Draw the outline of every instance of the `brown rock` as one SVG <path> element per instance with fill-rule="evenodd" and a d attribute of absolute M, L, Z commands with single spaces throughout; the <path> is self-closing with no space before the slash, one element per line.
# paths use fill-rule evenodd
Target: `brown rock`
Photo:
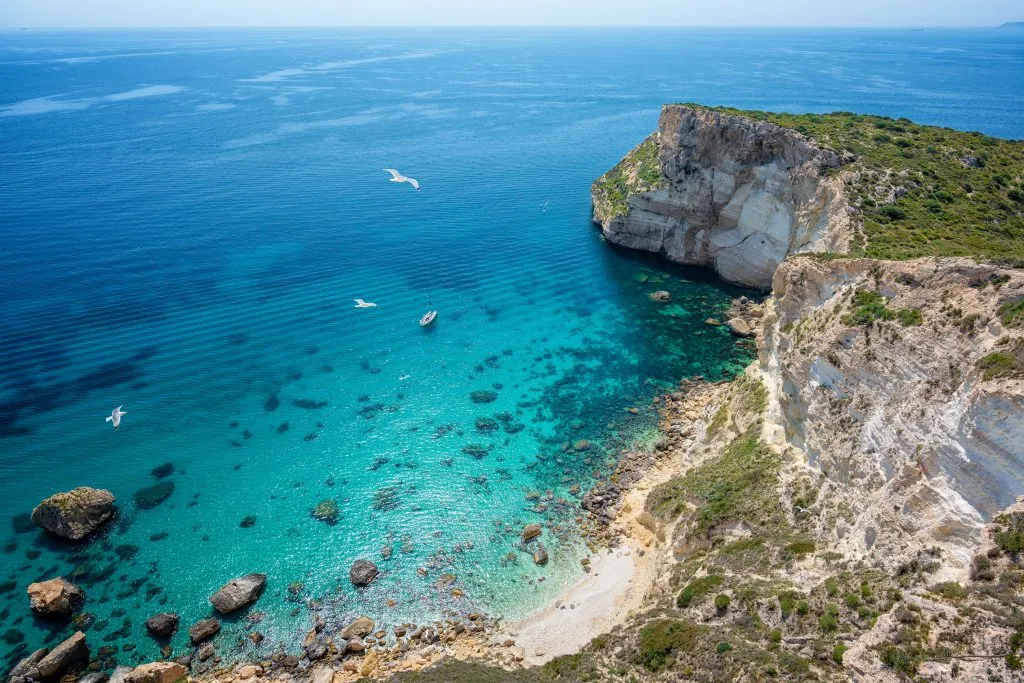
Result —
<path fill-rule="evenodd" d="M 266 584 L 266 574 L 253 573 L 241 577 L 232 579 L 213 595 L 210 600 L 216 610 L 223 614 L 234 612 L 251 604 L 258 599 Z"/>
<path fill-rule="evenodd" d="M 209 618 L 198 621 L 189 628 L 190 639 L 193 644 L 197 644 L 214 636 L 220 631 L 221 627 L 220 622 L 214 618 Z"/>
<path fill-rule="evenodd" d="M 754 334 L 753 330 L 747 322 L 739 318 L 730 318 L 726 324 L 732 334 L 741 337 L 749 337 Z"/>
<path fill-rule="evenodd" d="M 81 606 L 85 599 L 85 594 L 79 587 L 60 577 L 46 581 L 29 584 L 27 591 L 32 611 L 38 616 L 45 617 L 64 616 L 70 614 Z"/>
<path fill-rule="evenodd" d="M 138 666 L 125 676 L 125 683 L 174 683 L 187 677 L 189 671 L 180 664 L 173 662 L 154 662 Z"/>
<path fill-rule="evenodd" d="M 80 487 L 69 492 L 57 493 L 42 501 L 32 512 L 31 519 L 38 526 L 55 535 L 72 540 L 81 540 L 94 532 L 113 517 L 115 498 L 108 490 Z"/>
<path fill-rule="evenodd" d="M 43 657 L 36 665 L 36 670 L 39 678 L 52 678 L 62 675 L 87 662 L 89 658 L 89 653 L 84 633 L 80 631 L 69 637 Z"/>
<path fill-rule="evenodd" d="M 374 632 L 375 622 L 367 616 L 363 615 L 358 617 L 341 631 L 341 636 L 346 639 L 351 639 L 357 637 L 364 637 Z"/>
<path fill-rule="evenodd" d="M 524 542 L 540 536 L 542 532 L 542 528 L 540 524 L 534 523 L 525 526 L 522 532 L 522 538 Z"/>
<path fill-rule="evenodd" d="M 378 576 L 379 570 L 376 565 L 368 560 L 360 559 L 353 563 L 350 569 L 350 579 L 353 585 L 360 586 L 367 586 Z"/>

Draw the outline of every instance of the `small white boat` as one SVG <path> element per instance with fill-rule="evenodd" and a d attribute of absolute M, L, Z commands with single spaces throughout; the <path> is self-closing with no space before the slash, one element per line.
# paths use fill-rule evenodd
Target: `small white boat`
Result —
<path fill-rule="evenodd" d="M 427 327 L 433 323 L 437 315 L 437 310 L 431 310 L 424 314 L 419 321 L 419 325 L 422 327 Z"/>

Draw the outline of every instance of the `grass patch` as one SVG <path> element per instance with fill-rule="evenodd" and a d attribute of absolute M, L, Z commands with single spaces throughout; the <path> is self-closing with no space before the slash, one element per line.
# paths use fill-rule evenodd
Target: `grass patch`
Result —
<path fill-rule="evenodd" d="M 677 597 L 676 603 L 679 608 L 685 608 L 690 606 L 694 601 L 699 599 L 708 594 L 722 583 L 722 577 L 715 574 L 710 574 L 699 579 L 694 580 L 684 587 Z"/>
<path fill-rule="evenodd" d="M 984 380 L 1017 377 L 1024 377 L 1024 344 L 1018 343 L 1008 350 L 994 352 L 987 355 L 978 360 L 976 365 Z"/>
<path fill-rule="evenodd" d="M 1024 297 L 1016 300 L 1003 303 L 999 308 L 997 313 L 1004 325 L 1008 327 L 1019 327 L 1024 326 Z"/>
<path fill-rule="evenodd" d="M 659 188 L 666 182 L 661 170 L 657 133 L 652 135 L 630 151 L 618 164 L 595 181 L 592 187 L 595 213 L 605 221 L 628 212 L 628 195 L 639 194 Z"/>
<path fill-rule="evenodd" d="M 878 321 L 890 321 L 895 320 L 904 326 L 920 325 L 923 320 L 920 311 L 909 309 L 893 309 L 888 307 L 886 298 L 878 292 L 864 289 L 857 289 L 852 298 L 850 312 L 842 317 L 842 322 L 847 325 L 871 325 Z"/>
<path fill-rule="evenodd" d="M 638 658 L 641 664 L 650 671 L 657 672 L 665 668 L 674 653 L 692 649 L 701 630 L 695 625 L 686 621 L 671 619 L 657 619 L 641 629 L 640 634 Z"/>
<path fill-rule="evenodd" d="M 649 496 L 646 504 L 648 511 L 660 518 L 673 518 L 686 509 L 686 500 L 692 500 L 698 505 L 697 520 L 700 531 L 709 531 L 719 524 L 728 521 L 744 521 L 753 526 L 767 526 L 772 514 L 778 511 L 778 501 L 774 487 L 765 484 L 776 481 L 780 463 L 778 456 L 758 440 L 754 429 L 730 442 L 723 455 L 656 487 Z"/>

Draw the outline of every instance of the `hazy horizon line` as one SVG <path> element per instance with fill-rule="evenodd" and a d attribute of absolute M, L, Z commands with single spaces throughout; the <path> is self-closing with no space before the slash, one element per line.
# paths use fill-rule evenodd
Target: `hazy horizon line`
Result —
<path fill-rule="evenodd" d="M 241 30 L 262 29 L 289 29 L 300 30 L 323 29 L 617 29 L 621 30 L 640 29 L 809 29 L 853 30 L 874 29 L 882 30 L 945 29 L 990 29 L 999 28 L 1007 24 L 1024 23 L 1019 20 L 1009 20 L 998 24 L 933 24 L 852 25 L 800 25 L 688 24 L 470 24 L 317 24 L 313 25 L 295 24 L 223 24 L 167 26 L 157 25 L 120 26 L 80 25 L 72 26 L 0 25 L 0 31 L 80 31 L 84 30 L 103 31 L 134 30 L 198 30 L 221 29 Z"/>

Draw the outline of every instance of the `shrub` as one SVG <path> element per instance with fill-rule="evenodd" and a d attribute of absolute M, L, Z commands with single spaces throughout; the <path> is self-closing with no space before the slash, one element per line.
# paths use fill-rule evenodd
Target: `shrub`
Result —
<path fill-rule="evenodd" d="M 657 672 L 664 668 L 673 653 L 691 649 L 695 643 L 700 630 L 696 625 L 685 621 L 670 619 L 658 619 L 644 627 L 640 632 L 639 649 L 639 660 L 644 667 L 653 672 Z"/>
<path fill-rule="evenodd" d="M 794 555 L 803 555 L 815 552 L 816 546 L 814 541 L 810 540 L 799 540 L 791 543 L 785 546 L 785 550 Z"/>
<path fill-rule="evenodd" d="M 769 641 L 773 643 L 777 643 L 781 642 L 782 636 L 782 632 L 778 629 L 774 629 L 768 633 L 768 637 Z"/>
<path fill-rule="evenodd" d="M 690 606 L 695 599 L 699 599 L 710 592 L 722 583 L 722 578 L 714 574 L 710 574 L 706 576 L 692 581 L 686 586 L 685 586 L 677 597 L 676 603 L 679 608 L 685 608 Z"/>
<path fill-rule="evenodd" d="M 723 612 L 727 610 L 729 606 L 731 601 L 729 596 L 725 594 L 718 594 L 715 599 L 715 606 L 718 612 Z"/>
<path fill-rule="evenodd" d="M 897 312 L 897 320 L 904 326 L 912 326 L 921 324 L 922 318 L 920 311 L 912 309 L 899 309 Z"/>
<path fill-rule="evenodd" d="M 1017 327 L 1024 326 L 1024 297 L 1013 301 L 1008 301 L 1002 304 L 998 309 L 997 313 L 1005 326 L 1012 327 Z"/>
<path fill-rule="evenodd" d="M 832 656 L 833 661 L 838 665 L 842 666 L 843 662 L 843 656 L 849 648 L 845 645 L 840 643 L 835 645 L 833 649 Z"/>
<path fill-rule="evenodd" d="M 827 605 L 825 612 L 819 619 L 819 626 L 821 630 L 827 633 L 833 632 L 837 630 L 839 624 L 838 613 L 838 608 L 834 605 Z"/>
<path fill-rule="evenodd" d="M 976 366 L 981 372 L 983 379 L 987 380 L 1012 377 L 1024 375 L 1024 343 L 1019 343 L 1013 347 L 1007 350 L 993 352 L 979 359 Z"/>
<path fill-rule="evenodd" d="M 800 600 L 796 606 L 797 614 L 801 616 L 805 616 L 810 612 L 809 603 L 805 600 Z"/>
<path fill-rule="evenodd" d="M 845 597 L 845 603 L 849 609 L 857 609 L 860 604 L 860 600 L 859 596 L 853 593 L 847 593 Z"/>
<path fill-rule="evenodd" d="M 881 650 L 880 657 L 883 664 L 895 671 L 911 676 L 916 674 L 919 662 L 918 659 L 905 649 L 892 645 L 888 645 Z"/>
<path fill-rule="evenodd" d="M 730 651 L 734 648 L 730 643 L 726 642 L 719 642 L 716 647 L 716 652 L 719 654 L 723 654 Z"/>

